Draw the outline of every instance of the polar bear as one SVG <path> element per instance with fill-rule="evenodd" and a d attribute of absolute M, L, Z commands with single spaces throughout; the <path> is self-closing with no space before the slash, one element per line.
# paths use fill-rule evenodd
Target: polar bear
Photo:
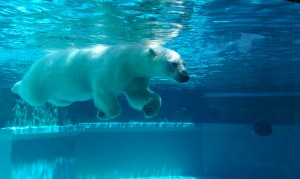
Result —
<path fill-rule="evenodd" d="M 40 106 L 47 102 L 49 102 L 57 106 L 67 106 L 76 101 L 81 101 L 93 99 L 95 107 L 98 109 L 97 116 L 100 119 L 111 119 L 120 115 L 121 109 L 117 96 L 123 93 L 131 107 L 143 112 L 146 118 L 154 117 L 159 111 L 161 106 L 161 99 L 159 95 L 149 89 L 149 79 L 154 76 L 162 76 L 177 82 L 182 83 L 189 81 L 189 75 L 184 65 L 184 62 L 178 53 L 170 49 L 158 46 L 136 45 L 138 44 L 109 46 L 99 45 L 91 48 L 81 49 L 71 49 L 52 52 L 45 57 L 34 63 L 21 81 L 17 82 L 12 88 L 12 92 L 16 93 L 23 99 L 31 105 L 36 106 Z"/>

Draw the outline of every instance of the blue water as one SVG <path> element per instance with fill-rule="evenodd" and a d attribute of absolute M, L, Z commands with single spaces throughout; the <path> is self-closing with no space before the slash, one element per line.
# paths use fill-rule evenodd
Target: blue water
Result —
<path fill-rule="evenodd" d="M 236 0 L 182 0 L 178 1 L 164 0 L 22 0 L 7 1 L 0 0 L 0 127 L 6 129 L 0 133 L 0 147 L 11 154 L 0 156 L 1 161 L 12 161 L 8 164 L 1 162 L 0 177 L 11 166 L 12 176 L 17 178 L 29 172 L 38 172 L 35 177 L 54 178 L 76 177 L 72 172 L 59 175 L 61 167 L 66 171 L 75 171 L 78 166 L 80 171 L 87 172 L 89 167 L 94 170 L 93 166 L 104 166 L 100 163 L 88 161 L 94 157 L 85 154 L 89 152 L 97 157 L 104 157 L 90 148 L 85 148 L 79 145 L 95 146 L 104 153 L 103 146 L 97 143 L 99 137 L 103 140 L 109 140 L 126 132 L 113 129 L 110 134 L 101 135 L 103 131 L 80 131 L 76 131 L 78 125 L 99 122 L 95 117 L 96 111 L 92 101 L 76 103 L 66 108 L 60 108 L 47 104 L 42 107 L 31 107 L 9 91 L 12 85 L 21 79 L 31 64 L 52 50 L 89 47 L 99 44 L 113 45 L 117 44 L 136 43 L 158 44 L 177 51 L 184 59 L 191 78 L 189 82 L 184 84 L 177 84 L 162 78 L 151 79 L 151 89 L 161 95 L 163 103 L 160 113 L 154 119 L 146 120 L 141 113 L 131 109 L 123 96 L 119 97 L 122 108 L 121 116 L 108 122 L 129 124 L 133 121 L 143 122 L 185 123 L 194 125 L 198 132 L 183 132 L 175 127 L 175 133 L 169 133 L 162 129 L 162 139 L 158 137 L 159 130 L 148 133 L 138 129 L 138 135 L 146 137 L 148 142 L 144 144 L 141 138 L 137 140 L 133 152 L 127 147 L 124 152 L 131 155 L 144 156 L 150 172 L 142 173 L 145 178 L 164 174 L 185 175 L 181 177 L 240 178 L 284 178 L 293 179 L 300 178 L 299 168 L 300 164 L 299 154 L 300 142 L 299 130 L 300 116 L 300 3 L 281 0 Z M 168 160 L 173 168 L 165 167 L 161 172 L 151 161 L 151 151 L 147 145 L 164 144 L 163 140 L 172 141 L 162 148 L 165 156 L 171 150 Z M 52 133 L 55 137 L 57 126 L 71 126 L 54 140 L 45 134 Z M 126 166 L 129 157 L 124 157 L 120 165 L 120 170 L 110 175 L 116 177 L 119 172 L 124 174 L 124 168 L 132 166 Z M 130 127 L 123 140 L 135 140 Z M 121 138 L 114 143 L 110 143 L 110 147 L 126 145 Z M 42 141 L 43 145 L 37 154 L 30 153 Z M 105 156 L 103 160 L 109 164 L 108 168 L 115 165 Z M 255 131 L 253 126 L 262 121 L 259 131 Z M 192 146 L 194 142 L 195 151 L 178 145 Z M 83 164 L 79 166 L 74 159 L 78 157 Z M 11 135 L 12 144 L 8 144 L 7 135 Z M 144 145 L 143 151 L 138 149 L 137 144 Z M 56 149 L 52 144 L 65 146 Z M 24 128 L 30 132 L 19 134 Z M 163 155 L 153 149 L 152 154 Z M 172 155 L 179 156 L 178 160 L 173 160 Z M 154 157 L 161 165 L 164 161 Z M 177 147 L 175 137 L 180 137 Z M 195 156 L 181 154 L 184 151 Z M 40 132 L 32 133 L 37 127 Z M 119 176 L 127 179 L 133 176 Z M 53 172 L 42 173 L 48 169 Z M 72 151 L 68 155 L 66 149 Z M 92 142 L 86 142 L 90 137 Z M 270 125 L 273 130 L 269 133 Z M 111 152 L 106 156 L 113 156 Z M 4 157 L 11 156 L 11 160 Z M 176 165 L 181 162 L 185 164 Z"/>

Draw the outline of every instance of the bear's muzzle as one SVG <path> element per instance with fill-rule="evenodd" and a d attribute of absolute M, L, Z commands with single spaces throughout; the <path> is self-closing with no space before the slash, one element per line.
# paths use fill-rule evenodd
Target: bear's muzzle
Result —
<path fill-rule="evenodd" d="M 177 74 L 175 78 L 174 78 L 177 82 L 181 83 L 185 83 L 185 82 L 189 81 L 190 77 L 189 78 L 189 74 L 186 70 L 182 70 L 179 74 L 178 72 L 178 76 Z"/>

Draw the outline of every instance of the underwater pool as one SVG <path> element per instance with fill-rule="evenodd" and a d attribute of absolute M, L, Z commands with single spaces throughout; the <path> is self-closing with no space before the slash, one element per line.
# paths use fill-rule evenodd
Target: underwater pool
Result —
<path fill-rule="evenodd" d="M 153 178 L 164 179 L 263 179 L 267 178 L 284 179 L 300 179 L 300 58 L 300 3 L 296 0 L 291 1 L 285 0 L 235 0 L 130 0 L 20 0 L 8 1 L 0 0 L 0 178 L 7 179 L 31 178 L 58 179 L 119 179 Z M 32 96 L 38 97 L 45 96 L 45 91 L 53 94 L 43 106 L 33 106 L 29 104 L 37 103 Z M 55 55 L 46 56 L 45 60 L 31 69 L 39 72 L 27 79 L 23 78 L 33 64 L 50 53 Z M 21 79 L 20 87 L 13 93 L 10 89 Z M 161 107 L 159 98 L 153 92 L 161 97 Z M 103 102 L 107 97 L 109 102 Z M 31 93 L 27 92 L 36 89 Z"/>

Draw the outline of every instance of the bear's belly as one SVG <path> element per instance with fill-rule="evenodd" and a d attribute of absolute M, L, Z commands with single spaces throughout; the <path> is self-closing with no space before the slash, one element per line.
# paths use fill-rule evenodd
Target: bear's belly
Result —
<path fill-rule="evenodd" d="M 53 97 L 56 99 L 60 100 L 73 102 L 78 101 L 83 101 L 92 99 L 92 93 L 73 92 L 69 91 L 67 92 L 62 93 L 58 93 Z"/>

